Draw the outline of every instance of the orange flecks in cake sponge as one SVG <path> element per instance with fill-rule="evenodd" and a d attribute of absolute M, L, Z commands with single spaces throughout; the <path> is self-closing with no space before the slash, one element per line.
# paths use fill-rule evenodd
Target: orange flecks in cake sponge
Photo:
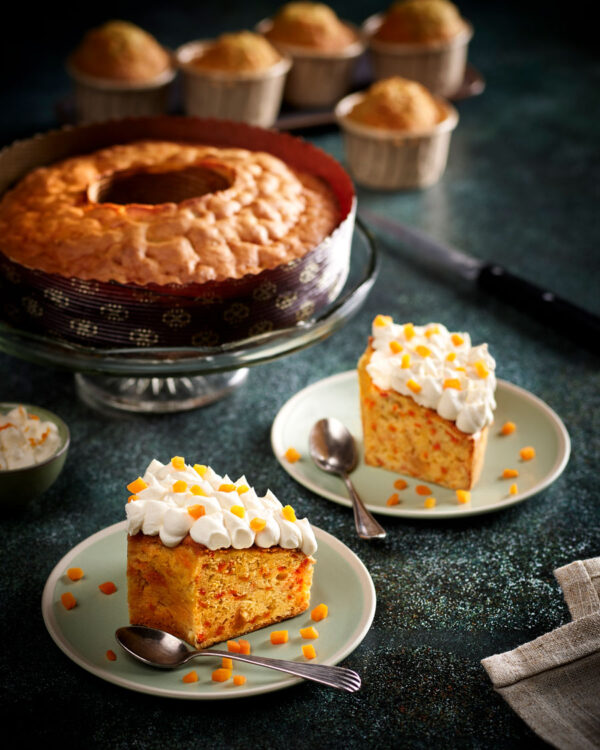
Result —
<path fill-rule="evenodd" d="M 67 576 L 73 581 L 77 581 L 81 579 L 84 575 L 83 570 L 79 567 L 72 567 L 67 570 Z"/>
<path fill-rule="evenodd" d="M 422 388 L 423 387 L 414 380 L 412 378 L 407 381 L 406 385 L 412 392 L 416 394 L 420 392 Z"/>
<path fill-rule="evenodd" d="M 222 663 L 221 665 L 223 669 L 233 670 L 233 660 L 230 658 L 226 657 L 222 657 Z"/>
<path fill-rule="evenodd" d="M 204 506 L 200 504 L 196 504 L 194 505 L 188 506 L 187 510 L 190 515 L 196 520 L 201 517 L 205 515 L 206 511 Z"/>
<path fill-rule="evenodd" d="M 179 456 L 176 456 L 171 459 L 171 463 L 173 467 L 174 468 L 179 471 L 181 471 L 185 469 L 185 461 L 183 457 Z"/>
<path fill-rule="evenodd" d="M 404 325 L 403 330 L 406 339 L 409 341 L 416 335 L 415 332 L 414 327 L 412 323 L 408 323 Z"/>
<path fill-rule="evenodd" d="M 450 352 L 446 357 L 446 361 L 452 362 L 453 361 L 456 359 L 456 353 L 454 352 Z"/>
<path fill-rule="evenodd" d="M 236 490 L 236 486 L 233 484 L 228 483 L 224 483 L 219 486 L 218 491 L 225 492 L 232 492 Z"/>
<path fill-rule="evenodd" d="M 392 323 L 392 319 L 390 316 L 382 315 L 377 315 L 373 321 L 373 325 L 379 327 L 384 327 L 387 325 Z"/>
<path fill-rule="evenodd" d="M 302 646 L 302 650 L 304 657 L 308 659 L 312 659 L 316 657 L 316 652 L 314 646 L 311 644 L 306 644 Z"/>
<path fill-rule="evenodd" d="M 464 341 L 463 337 L 456 333 L 455 333 L 451 335 L 451 339 L 453 343 L 455 346 L 459 346 L 463 344 L 465 342 Z"/>
<path fill-rule="evenodd" d="M 455 369 L 456 371 L 465 372 L 466 374 L 466 370 L 465 368 L 460 366 L 456 366 Z"/>
<path fill-rule="evenodd" d="M 292 506 L 287 505 L 282 508 L 282 514 L 285 519 L 290 522 L 296 522 L 296 515 L 294 510 Z"/>
<path fill-rule="evenodd" d="M 270 635 L 270 639 L 272 644 L 277 645 L 286 643 L 288 640 L 288 630 L 281 630 L 279 631 L 273 631 Z"/>
<path fill-rule="evenodd" d="M 232 674 L 232 670 L 220 668 L 213 671 L 211 677 L 213 681 L 218 682 L 224 682 L 231 678 Z"/>
<path fill-rule="evenodd" d="M 509 435 L 516 431 L 516 425 L 514 422 L 508 421 L 501 427 L 500 433 L 502 435 Z"/>
<path fill-rule="evenodd" d="M 241 649 L 240 645 L 237 641 L 233 640 L 229 640 L 228 642 L 227 640 L 227 649 L 229 652 L 236 653 L 240 653 Z"/>
<path fill-rule="evenodd" d="M 474 361 L 473 365 L 479 377 L 483 379 L 489 377 L 489 371 L 485 364 L 482 360 L 479 360 L 475 362 Z"/>
<path fill-rule="evenodd" d="M 198 464 L 194 464 L 193 469 L 202 477 L 204 477 L 208 470 L 208 467 L 204 465 Z"/>
<path fill-rule="evenodd" d="M 238 494 L 239 495 L 243 494 L 249 491 L 249 486 L 244 484 L 237 487 L 236 490 Z"/>
<path fill-rule="evenodd" d="M 291 463 L 295 463 L 297 461 L 301 458 L 301 454 L 293 447 L 289 447 L 284 455 L 287 461 Z"/>
<path fill-rule="evenodd" d="M 435 497 L 429 497 L 425 499 L 424 503 L 424 507 L 428 509 L 434 508 L 436 506 L 436 502 L 437 502 Z"/>
<path fill-rule="evenodd" d="M 111 581 L 107 581 L 99 585 L 98 587 L 102 593 L 107 594 L 105 595 L 110 595 L 116 592 L 117 588 L 115 584 Z"/>
<path fill-rule="evenodd" d="M 244 639 L 239 639 L 240 653 L 244 655 L 247 655 L 251 653 L 251 647 L 249 641 L 248 641 Z"/>
<path fill-rule="evenodd" d="M 450 378 L 444 380 L 443 387 L 444 389 L 453 388 L 451 389 L 461 390 L 461 384 L 459 378 Z"/>
<path fill-rule="evenodd" d="M 386 504 L 388 506 L 393 506 L 399 504 L 400 500 L 398 494 L 394 493 L 387 499 Z"/>
<path fill-rule="evenodd" d="M 456 494 L 457 500 L 459 504 L 465 504 L 470 502 L 471 496 L 470 491 L 464 490 L 456 490 Z"/>
<path fill-rule="evenodd" d="M 197 671 L 193 670 L 183 676 L 182 678 L 182 682 L 187 683 L 191 683 L 198 682 L 198 676 Z"/>
<path fill-rule="evenodd" d="M 518 494 L 518 488 L 516 483 L 514 483 L 510 486 L 509 490 L 509 494 L 511 495 L 515 495 Z"/>
<path fill-rule="evenodd" d="M 61 595 L 61 601 L 65 609 L 69 610 L 73 608 L 77 605 L 77 601 L 71 592 L 66 592 Z"/>
<path fill-rule="evenodd" d="M 508 468 L 503 470 L 502 477 L 505 478 L 515 478 L 519 476 L 519 471 L 515 469 L 512 469 Z"/>
<path fill-rule="evenodd" d="M 127 489 L 133 494 L 135 494 L 147 488 L 147 483 L 139 476 L 136 480 L 127 485 Z"/>
<path fill-rule="evenodd" d="M 266 524 L 266 520 L 256 517 L 250 523 L 250 528 L 256 533 L 260 532 L 265 528 Z"/>
<path fill-rule="evenodd" d="M 431 354 L 431 350 L 427 347 L 423 345 L 418 345 L 415 350 L 416 350 L 419 355 L 425 358 L 430 356 Z"/>
<path fill-rule="evenodd" d="M 402 356 L 401 364 L 401 368 L 404 369 L 408 369 L 410 366 L 410 355 L 407 353 Z"/>
<path fill-rule="evenodd" d="M 399 479 L 395 480 L 393 487 L 398 490 L 403 490 L 407 488 L 408 487 L 408 483 L 403 479 L 399 478 Z"/>
<path fill-rule="evenodd" d="M 397 354 L 401 352 L 403 348 L 399 342 L 394 340 L 390 342 L 389 347 L 393 354 Z"/>
<path fill-rule="evenodd" d="M 128 503 L 131 502 L 138 500 L 138 496 L 134 494 L 128 497 Z"/>
<path fill-rule="evenodd" d="M 425 336 L 429 339 L 432 335 L 440 333 L 439 332 L 439 327 L 436 325 L 427 329 L 425 332 Z"/>
<path fill-rule="evenodd" d="M 186 491 L 187 489 L 187 483 L 182 480 L 178 480 L 173 484 L 172 488 L 173 492 L 178 493 L 182 493 Z"/>
<path fill-rule="evenodd" d="M 318 631 L 312 626 L 308 626 L 308 627 L 300 629 L 300 634 L 303 639 L 317 639 L 319 636 Z"/>
<path fill-rule="evenodd" d="M 234 685 L 239 686 L 243 686 L 246 682 L 246 677 L 242 675 L 234 675 L 233 677 L 233 681 Z"/>
<path fill-rule="evenodd" d="M 522 460 L 526 461 L 530 460 L 534 458 L 536 454 L 535 449 L 531 446 L 527 446 L 522 448 L 519 453 Z"/>
<path fill-rule="evenodd" d="M 312 610 L 311 615 L 311 619 L 314 621 L 320 621 L 328 616 L 328 608 L 326 604 L 320 604 Z"/>
<path fill-rule="evenodd" d="M 117 657 L 114 651 L 110 649 L 106 651 L 106 658 L 110 661 L 116 661 Z"/>
<path fill-rule="evenodd" d="M 244 518 L 246 512 L 244 506 L 234 505 L 229 508 L 230 512 L 240 518 Z"/>
<path fill-rule="evenodd" d="M 416 493 L 420 495 L 430 495 L 432 490 L 428 487 L 424 485 L 417 485 L 415 489 Z"/>
<path fill-rule="evenodd" d="M 193 485 L 190 489 L 191 494 L 198 496 L 202 496 L 206 497 L 207 493 L 198 485 Z"/>

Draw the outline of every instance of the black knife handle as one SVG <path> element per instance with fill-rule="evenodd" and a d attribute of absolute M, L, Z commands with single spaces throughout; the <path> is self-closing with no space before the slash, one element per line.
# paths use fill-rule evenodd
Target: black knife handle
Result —
<path fill-rule="evenodd" d="M 559 330 L 563 334 L 597 354 L 600 354 L 600 318 L 592 313 L 583 309 L 528 281 L 515 276 L 501 266 L 491 263 L 483 266 L 476 280 L 480 288 L 520 309 L 555 330 Z"/>

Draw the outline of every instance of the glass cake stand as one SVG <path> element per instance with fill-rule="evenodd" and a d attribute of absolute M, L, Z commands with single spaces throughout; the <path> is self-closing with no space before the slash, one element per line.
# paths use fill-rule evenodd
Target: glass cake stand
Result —
<path fill-rule="evenodd" d="M 175 412 L 197 408 L 211 403 L 227 395 L 246 381 L 249 367 L 276 359 L 321 341 L 342 327 L 362 305 L 375 281 L 378 269 L 377 252 L 373 237 L 358 219 L 352 239 L 350 269 L 348 278 L 340 295 L 316 315 L 291 327 L 262 334 L 217 347 L 159 347 L 114 349 L 86 347 L 18 329 L 0 321 L 0 351 L 36 363 L 74 371 L 77 391 L 82 400 L 95 407 L 145 413 Z"/>

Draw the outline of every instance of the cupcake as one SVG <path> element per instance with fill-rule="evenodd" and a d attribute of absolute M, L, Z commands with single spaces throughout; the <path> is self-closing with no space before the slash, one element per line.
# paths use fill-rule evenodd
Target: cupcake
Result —
<path fill-rule="evenodd" d="M 341 100 L 336 108 L 336 117 L 343 131 L 346 157 L 351 173 L 358 183 L 367 187 L 383 189 L 402 189 L 427 187 L 437 182 L 445 170 L 451 134 L 458 121 L 457 112 L 449 102 L 431 93 L 419 83 L 396 76 L 376 82 L 364 93 L 353 94 Z"/>
<path fill-rule="evenodd" d="M 385 13 L 371 17 L 365 22 L 363 29 L 368 41 L 375 79 L 399 75 L 420 82 L 436 94 L 451 96 L 459 89 L 464 79 L 467 56 L 467 48 L 473 32 L 469 23 L 462 18 L 457 7 L 448 0 L 398 0 Z"/>
<path fill-rule="evenodd" d="M 321 3 L 305 2 L 290 2 L 280 8 L 273 18 L 262 21 L 257 28 L 279 51 L 292 59 L 293 64 L 286 83 L 284 100 L 296 107 L 326 107 L 331 105 L 346 93 L 351 83 L 357 59 L 364 52 L 364 46 L 358 31 L 348 23 L 341 21 L 330 7 Z"/>
<path fill-rule="evenodd" d="M 168 103 L 168 88 L 175 74 L 169 53 L 148 33 L 134 24 L 124 21 L 110 21 L 88 32 L 68 61 L 67 68 L 75 86 L 76 121 L 83 123 L 95 122 L 118 117 L 161 114 L 167 111 Z"/>
<path fill-rule="evenodd" d="M 184 107 L 188 115 L 217 117 L 245 122 L 264 127 L 270 127 L 276 119 L 280 108 L 285 79 L 291 65 L 290 61 L 281 55 L 269 41 L 260 35 L 249 31 L 224 34 L 214 41 L 193 41 L 177 49 L 176 58 L 184 79 Z"/>

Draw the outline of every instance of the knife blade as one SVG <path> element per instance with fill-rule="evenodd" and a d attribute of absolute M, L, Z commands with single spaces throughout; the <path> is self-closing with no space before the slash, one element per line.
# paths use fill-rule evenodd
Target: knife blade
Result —
<path fill-rule="evenodd" d="M 389 235 L 411 250 L 415 257 L 438 270 L 456 275 L 486 292 L 526 313 L 595 353 L 600 353 L 600 317 L 509 271 L 496 262 L 486 262 L 468 255 L 429 236 L 422 231 L 367 210 L 359 210 L 363 221 Z"/>

